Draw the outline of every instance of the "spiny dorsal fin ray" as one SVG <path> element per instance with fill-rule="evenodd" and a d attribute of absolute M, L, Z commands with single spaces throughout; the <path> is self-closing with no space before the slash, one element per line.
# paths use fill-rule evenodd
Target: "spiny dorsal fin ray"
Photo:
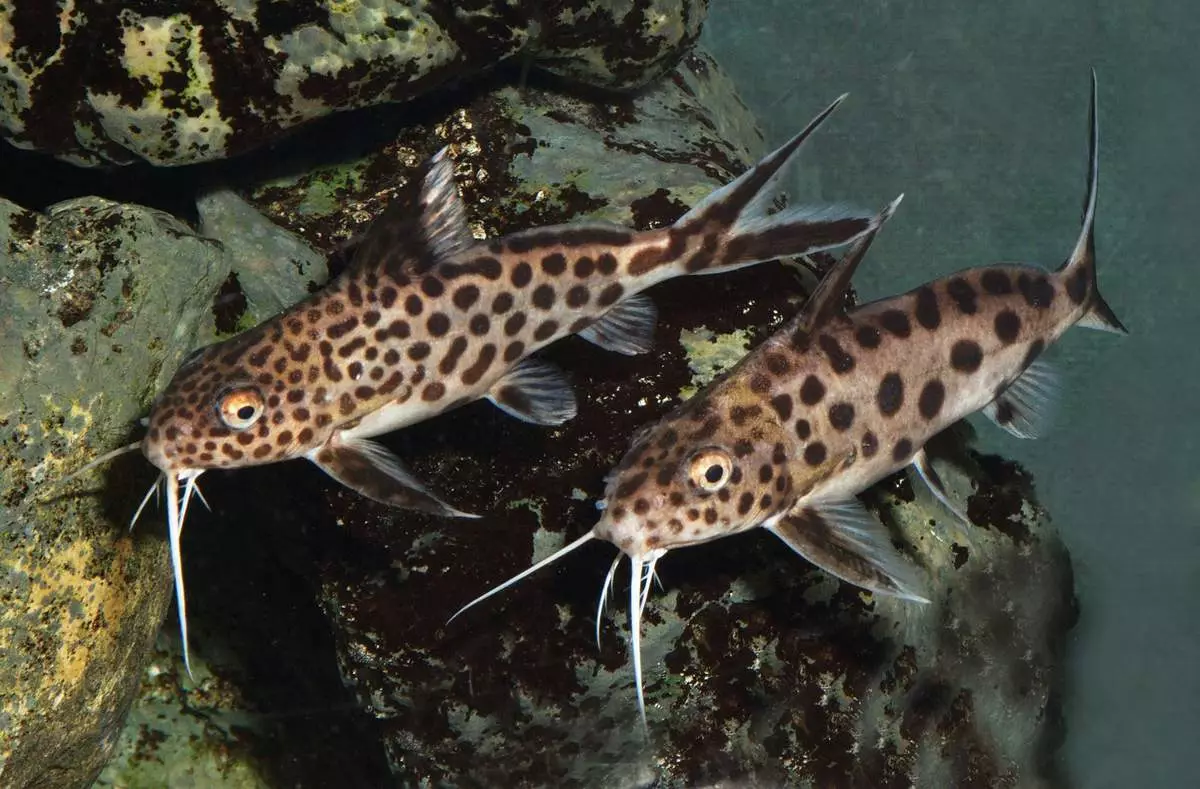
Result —
<path fill-rule="evenodd" d="M 853 276 L 880 229 L 895 212 L 903 198 L 902 193 L 880 213 L 869 231 L 861 236 L 821 280 L 799 313 L 794 319 L 794 331 L 810 333 L 832 317 L 838 310 Z"/>
<path fill-rule="evenodd" d="M 916 568 L 893 547 L 887 530 L 856 499 L 843 502 L 800 506 L 765 527 L 803 557 L 838 578 L 870 591 L 920 602 L 929 602 L 919 591 L 922 586 Z"/>
<path fill-rule="evenodd" d="M 406 469 L 398 458 L 381 445 L 369 440 L 338 438 L 306 454 L 307 458 L 340 483 L 367 498 L 396 507 L 428 512 L 445 517 L 475 518 L 479 517 L 456 509 L 433 494 Z"/>
<path fill-rule="evenodd" d="M 551 426 L 561 424 L 573 418 L 578 410 L 571 384 L 563 372 L 553 365 L 533 358 L 526 358 L 495 383 L 485 397 L 499 408 L 510 415 L 533 424 Z"/>
<path fill-rule="evenodd" d="M 447 624 L 472 607 L 510 587 L 544 567 L 557 561 L 595 538 L 594 531 L 589 531 L 571 543 L 545 558 L 537 562 L 525 570 L 493 588 L 464 605 L 447 620 Z"/>
<path fill-rule="evenodd" d="M 1033 439 L 1043 435 L 1052 421 L 1060 396 L 1059 377 L 1053 366 L 1043 360 L 1035 360 L 989 404 L 983 408 L 983 413 L 997 425 L 1018 438 Z"/>
<path fill-rule="evenodd" d="M 653 301 L 645 294 L 637 294 L 619 302 L 597 321 L 579 332 L 578 336 L 604 349 L 627 355 L 635 355 L 647 352 L 653 348 L 657 311 Z"/>
<path fill-rule="evenodd" d="M 353 244 L 352 259 L 354 266 L 417 275 L 427 273 L 436 265 L 476 244 L 467 224 L 465 207 L 457 190 L 453 175 L 453 164 L 447 148 L 443 148 L 426 163 L 423 176 L 399 190 L 385 208 Z"/>
<path fill-rule="evenodd" d="M 715 214 L 738 217 L 755 216 L 765 214 L 770 201 L 775 197 L 771 186 L 776 183 L 787 165 L 808 138 L 849 95 L 844 93 L 820 113 L 800 132 L 739 177 L 708 195 L 684 215 L 676 224 L 680 227 L 696 222 L 702 223 L 714 218 Z"/>

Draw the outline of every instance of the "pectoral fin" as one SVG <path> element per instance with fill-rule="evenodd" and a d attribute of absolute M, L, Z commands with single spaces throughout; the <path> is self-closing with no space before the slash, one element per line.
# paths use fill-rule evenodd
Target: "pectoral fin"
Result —
<path fill-rule="evenodd" d="M 635 355 L 647 352 L 653 348 L 657 311 L 653 301 L 643 294 L 637 294 L 617 303 L 596 322 L 578 332 L 578 336 L 604 349 L 627 355 Z"/>
<path fill-rule="evenodd" d="M 535 359 L 527 358 L 520 363 L 494 384 L 485 396 L 495 405 L 512 416 L 530 423 L 549 426 L 562 424 L 576 415 L 576 402 L 570 383 L 557 367 Z"/>
<path fill-rule="evenodd" d="M 929 602 L 919 591 L 922 586 L 917 568 L 891 545 L 891 537 L 881 523 L 855 499 L 846 502 L 800 506 L 764 526 L 807 560 L 843 580 L 870 591 L 920 602 Z"/>
<path fill-rule="evenodd" d="M 983 413 L 996 424 L 1018 438 L 1033 439 L 1043 434 L 1051 421 L 1059 398 L 1059 378 L 1053 367 L 1044 361 L 1036 360 L 1027 366 L 1024 372 L 983 409 Z"/>
<path fill-rule="evenodd" d="M 454 508 L 440 499 L 415 478 L 394 455 L 381 445 L 366 439 L 335 439 L 305 456 L 340 483 L 367 498 L 396 507 L 428 512 L 446 517 L 479 517 Z"/>

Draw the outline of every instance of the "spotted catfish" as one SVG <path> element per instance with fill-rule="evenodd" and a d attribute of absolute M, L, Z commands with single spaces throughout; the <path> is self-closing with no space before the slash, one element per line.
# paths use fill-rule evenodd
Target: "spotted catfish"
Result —
<path fill-rule="evenodd" d="M 631 561 L 630 624 L 639 709 L 644 723 L 639 627 L 656 562 L 669 551 L 763 526 L 799 554 L 840 578 L 870 591 L 925 602 L 918 570 L 893 547 L 886 529 L 857 502 L 856 495 L 895 470 L 912 465 L 945 504 L 951 503 L 923 453 L 926 441 L 950 424 L 980 409 L 1016 436 L 1034 436 L 1054 378 L 1038 355 L 1068 328 L 1076 324 L 1116 332 L 1126 331 L 1096 289 L 1093 234 L 1096 201 L 1098 136 L 1093 75 L 1089 167 L 1083 227 L 1071 256 L 1055 273 L 1016 264 L 970 269 L 846 313 L 838 310 L 852 274 L 874 238 L 874 231 L 862 237 L 820 283 L 800 314 L 718 380 L 638 438 L 609 478 L 600 520 L 592 530 L 547 559 L 469 604 L 482 600 L 593 539 L 607 540 L 621 549 L 605 580 L 601 606 L 622 554 Z M 896 208 L 895 202 L 882 214 L 880 225 Z"/>
<path fill-rule="evenodd" d="M 656 309 L 641 291 L 675 276 L 715 273 L 849 243 L 871 229 L 873 217 L 845 209 L 796 207 L 768 214 L 781 170 L 845 96 L 821 112 L 805 129 L 737 179 L 715 191 L 670 227 L 640 232 L 608 224 L 575 224 L 535 229 L 484 242 L 472 237 L 446 149 L 434 156 L 414 186 L 416 210 L 396 200 L 368 230 L 348 270 L 318 293 L 237 337 L 200 349 L 184 362 L 153 406 L 144 440 L 124 450 L 141 449 L 167 481 L 169 533 L 186 658 L 186 623 L 179 540 L 197 478 L 207 469 L 244 467 L 304 457 L 359 494 L 384 503 L 451 516 L 468 516 L 431 493 L 372 437 L 427 419 L 483 397 L 513 416 L 547 426 L 569 420 L 576 411 L 574 396 L 561 371 L 527 356 L 569 333 L 618 353 L 637 354 L 651 348 Z"/>

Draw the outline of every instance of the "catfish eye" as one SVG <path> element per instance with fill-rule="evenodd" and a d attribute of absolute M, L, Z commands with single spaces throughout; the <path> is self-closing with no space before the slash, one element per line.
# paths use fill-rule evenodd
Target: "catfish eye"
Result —
<path fill-rule="evenodd" d="M 712 493 L 720 490 L 728 483 L 732 470 L 732 460 L 728 453 L 718 448 L 707 448 L 699 451 L 692 456 L 689 465 L 689 478 L 692 483 L 704 491 Z"/>
<path fill-rule="evenodd" d="M 227 391 L 218 398 L 217 405 L 217 412 L 222 422 L 231 429 L 238 430 L 243 430 L 253 425 L 262 415 L 265 403 L 262 396 L 257 389 L 250 387 L 239 387 Z"/>

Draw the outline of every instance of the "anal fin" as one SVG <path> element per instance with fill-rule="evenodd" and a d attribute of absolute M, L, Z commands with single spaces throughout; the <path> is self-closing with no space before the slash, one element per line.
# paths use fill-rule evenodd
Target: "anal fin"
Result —
<path fill-rule="evenodd" d="M 496 406 L 512 416 L 530 423 L 549 426 L 564 423 L 575 416 L 577 407 L 571 384 L 557 367 L 539 360 L 526 358 L 495 383 L 485 396 Z"/>
<path fill-rule="evenodd" d="M 1059 378 L 1053 367 L 1044 361 L 1035 359 L 1021 375 L 1000 392 L 994 400 L 983 408 L 983 413 L 996 424 L 1018 438 L 1033 439 L 1043 434 L 1051 421 L 1059 398 Z"/>
<path fill-rule="evenodd" d="M 882 524 L 867 511 L 859 501 L 853 499 L 844 502 L 798 506 L 765 527 L 803 557 L 836 577 L 867 590 L 919 602 L 929 602 L 919 591 L 922 585 L 917 568 L 892 546 L 890 536 Z"/>
<path fill-rule="evenodd" d="M 390 451 L 375 442 L 365 439 L 339 439 L 335 437 L 329 443 L 310 452 L 305 456 L 341 484 L 372 500 L 400 508 L 427 512 L 446 517 L 474 518 L 478 516 L 458 510 L 440 499 L 415 478 Z"/>
<path fill-rule="evenodd" d="M 627 355 L 636 355 L 647 352 L 653 348 L 657 311 L 653 301 L 643 294 L 637 294 L 619 302 L 594 323 L 578 332 L 578 336 L 604 349 Z"/>

